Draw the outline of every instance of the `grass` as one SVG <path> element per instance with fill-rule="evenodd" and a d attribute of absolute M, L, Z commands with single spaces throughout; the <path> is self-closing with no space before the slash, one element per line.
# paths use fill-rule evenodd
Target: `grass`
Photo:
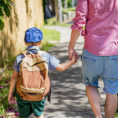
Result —
<path fill-rule="evenodd" d="M 51 17 L 53 18 L 49 18 L 45 20 L 45 24 L 48 25 L 54 25 L 63 26 L 70 27 L 71 25 L 72 24 L 67 24 L 63 22 L 61 23 L 57 22 L 56 17 Z M 68 13 L 71 12 L 75 12 L 76 7 L 75 9 L 75 7 L 71 7 L 71 8 L 64 9 L 62 10 L 62 14 L 66 14 L 68 17 Z"/>
<path fill-rule="evenodd" d="M 53 44 L 48 42 L 44 42 L 41 47 L 41 50 L 46 51 L 47 51 L 52 47 L 56 44 Z"/>
<path fill-rule="evenodd" d="M 118 108 L 117 110 L 117 114 L 116 112 L 115 118 L 118 118 Z"/>
<path fill-rule="evenodd" d="M 75 8 L 67 8 L 69 9 L 64 9 L 63 8 L 62 13 L 68 15 L 68 12 L 75 12 Z"/>
<path fill-rule="evenodd" d="M 63 11 L 68 12 L 75 12 L 76 8 L 74 7 L 70 7 L 72 8 L 63 9 Z"/>
<path fill-rule="evenodd" d="M 46 29 L 43 28 L 42 30 L 43 34 L 43 41 L 49 41 L 47 42 L 51 41 L 55 41 L 59 42 L 60 38 L 60 33 L 59 32 L 54 30 Z"/>
<path fill-rule="evenodd" d="M 71 25 L 72 24 L 67 24 L 63 22 L 61 23 L 57 22 L 56 17 L 51 17 L 53 18 L 47 18 L 49 19 L 45 20 L 45 24 L 50 26 L 51 25 L 56 25 L 61 26 L 70 27 Z M 62 10 L 62 14 L 66 14 L 68 17 L 68 13 L 71 12 L 75 12 L 75 6 L 74 8 L 70 8 L 64 9 Z"/>
<path fill-rule="evenodd" d="M 60 41 L 60 33 L 57 31 L 43 28 L 42 30 L 43 34 L 43 41 L 41 46 L 41 50 L 47 51 L 57 43 Z M 54 42 L 55 43 L 50 43 L 50 42 Z"/>
<path fill-rule="evenodd" d="M 56 26 L 56 25 L 59 26 L 70 27 L 71 25 L 72 24 L 67 24 L 63 22 L 64 23 L 60 23 L 56 21 L 56 17 L 51 17 L 53 18 L 50 18 L 45 21 L 45 25 L 53 26 L 51 25 Z"/>

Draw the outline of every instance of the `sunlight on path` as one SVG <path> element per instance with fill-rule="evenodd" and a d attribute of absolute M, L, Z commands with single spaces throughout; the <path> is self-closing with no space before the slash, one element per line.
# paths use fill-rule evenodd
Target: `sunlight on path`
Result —
<path fill-rule="evenodd" d="M 60 43 L 69 42 L 70 41 L 71 29 L 70 27 L 58 26 L 45 26 L 45 28 L 52 29 L 60 32 L 61 37 L 60 42 Z M 77 41 L 78 42 L 83 42 L 84 40 L 82 36 L 81 35 Z"/>
<path fill-rule="evenodd" d="M 45 107 L 45 111 L 44 114 L 45 118 L 84 118 L 94 118 L 94 116 L 89 103 L 88 104 L 88 99 L 86 95 L 85 88 L 85 87 L 83 84 L 83 82 L 81 72 L 81 65 L 82 67 L 81 59 L 80 59 L 77 64 L 73 65 L 72 67 L 67 70 L 63 72 L 60 72 L 54 71 L 50 73 L 50 76 L 52 84 L 52 102 L 51 104 L 47 103 Z M 52 50 L 49 50 L 49 53 L 55 56 L 63 62 L 66 62 L 64 61 L 68 60 L 68 55 L 67 48 L 68 44 L 67 42 L 65 43 L 60 43 L 50 49 Z M 103 111 L 105 110 L 103 109 L 105 96 L 102 89 L 103 89 L 103 83 L 100 79 L 100 84 L 101 88 L 99 89 L 101 94 L 102 102 L 101 106 L 102 104 L 101 110 L 102 108 L 102 114 L 104 115 Z M 79 54 L 79 56 L 80 56 L 82 52 L 83 44 L 82 42 L 78 42 L 75 48 Z"/>

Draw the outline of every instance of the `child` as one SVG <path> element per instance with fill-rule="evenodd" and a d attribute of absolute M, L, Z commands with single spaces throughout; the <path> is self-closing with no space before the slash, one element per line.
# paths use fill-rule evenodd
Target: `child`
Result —
<path fill-rule="evenodd" d="M 21 99 L 17 93 L 17 90 L 16 93 L 16 99 L 18 107 L 19 114 L 19 118 L 28 118 L 32 113 L 33 112 L 36 117 L 37 118 L 43 118 L 42 111 L 43 113 L 44 107 L 45 99 L 44 99 L 40 101 L 29 101 Z M 25 37 L 24 39 L 25 43 L 28 47 L 26 49 L 29 53 L 33 53 L 33 54 L 37 52 L 41 52 L 39 48 L 38 46 L 40 45 L 43 38 L 43 36 L 41 30 L 38 29 L 34 27 L 29 29 L 25 32 Z M 48 69 L 51 70 L 56 69 L 58 71 L 63 71 L 70 67 L 72 65 L 76 63 L 77 59 L 78 58 L 74 55 L 73 54 L 72 60 L 64 63 L 60 64 L 58 59 L 57 59 L 51 55 L 45 52 L 41 53 L 41 57 L 43 57 L 48 64 Z M 25 57 L 23 56 L 25 55 L 21 54 L 19 55 L 18 55 L 14 64 L 14 71 L 11 79 L 9 93 L 8 98 L 9 104 L 13 103 L 14 99 L 13 94 L 15 89 L 16 81 L 20 70 L 20 66 L 21 60 Z"/>

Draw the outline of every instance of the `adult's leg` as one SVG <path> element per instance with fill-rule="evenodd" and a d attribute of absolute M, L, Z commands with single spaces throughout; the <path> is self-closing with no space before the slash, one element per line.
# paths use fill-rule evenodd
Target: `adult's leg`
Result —
<path fill-rule="evenodd" d="M 92 86 L 88 85 L 90 86 L 86 86 L 86 93 L 88 97 L 89 103 L 90 101 L 91 106 L 96 118 L 102 118 L 100 104 L 100 95 L 98 89 L 96 87 Z"/>
<path fill-rule="evenodd" d="M 116 94 L 112 95 L 114 94 L 106 94 L 105 108 L 105 118 L 114 118 L 116 111 L 118 103 L 117 95 Z"/>

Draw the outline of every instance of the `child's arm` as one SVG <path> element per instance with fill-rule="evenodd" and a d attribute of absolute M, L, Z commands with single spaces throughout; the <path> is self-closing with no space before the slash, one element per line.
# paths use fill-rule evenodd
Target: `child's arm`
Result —
<path fill-rule="evenodd" d="M 14 102 L 14 97 L 13 96 L 15 89 L 16 82 L 18 74 L 18 72 L 14 71 L 11 79 L 9 92 L 8 99 L 9 104 L 10 104 Z"/>
<path fill-rule="evenodd" d="M 67 69 L 71 66 L 77 62 L 77 58 L 76 55 L 73 55 L 72 58 L 72 60 L 69 60 L 69 61 L 58 65 L 56 68 L 57 71 L 63 71 Z"/>

